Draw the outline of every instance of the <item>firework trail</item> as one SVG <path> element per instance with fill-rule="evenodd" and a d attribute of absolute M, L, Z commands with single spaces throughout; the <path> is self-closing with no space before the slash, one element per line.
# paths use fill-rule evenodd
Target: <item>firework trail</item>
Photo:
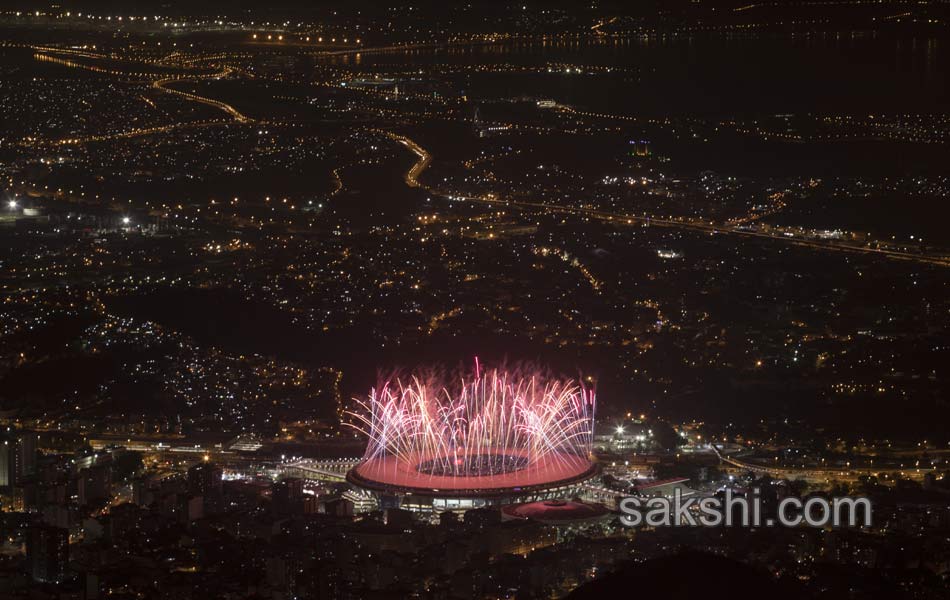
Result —
<path fill-rule="evenodd" d="M 355 399 L 358 410 L 351 412 L 353 427 L 365 435 L 369 441 L 362 463 L 382 474 L 386 469 L 420 482 L 428 478 L 477 478 L 482 481 L 514 472 L 546 470 L 554 474 L 575 469 L 589 458 L 593 436 L 594 393 L 573 380 L 556 378 L 537 368 L 487 369 L 476 361 L 474 370 L 449 377 L 435 374 L 393 377 L 380 383 L 365 399 Z"/>

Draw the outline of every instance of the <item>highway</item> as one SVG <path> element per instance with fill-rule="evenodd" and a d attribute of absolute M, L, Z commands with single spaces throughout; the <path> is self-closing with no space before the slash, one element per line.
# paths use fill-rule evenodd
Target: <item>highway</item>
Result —
<path fill-rule="evenodd" d="M 812 468 L 799 468 L 779 466 L 773 467 L 743 461 L 724 455 L 712 444 L 711 447 L 721 462 L 733 467 L 746 471 L 762 474 L 768 474 L 774 477 L 791 480 L 796 479 L 802 479 L 827 482 L 833 480 L 846 481 L 855 481 L 862 476 L 877 476 L 882 473 L 889 472 L 894 472 L 894 469 L 884 469 L 868 467 L 838 469 Z M 915 468 L 904 470 L 897 470 L 901 475 L 909 479 L 921 480 L 927 472 L 935 472 L 935 469 L 927 469 Z"/>
<path fill-rule="evenodd" d="M 103 74 L 125 77 L 135 77 L 149 79 L 155 77 L 160 77 L 152 81 L 151 86 L 155 89 L 221 110 L 238 122 L 243 123 L 252 123 L 256 121 L 242 113 L 233 106 L 222 101 L 175 89 L 170 84 L 183 81 L 195 81 L 225 77 L 236 71 L 231 67 L 225 66 L 219 71 L 211 73 L 187 74 L 164 77 L 153 72 L 141 71 L 123 71 L 84 64 L 52 55 L 61 54 L 98 60 L 108 60 L 127 63 L 131 61 L 112 56 L 68 49 L 32 46 L 35 51 L 34 58 L 39 61 L 50 62 L 63 66 L 91 71 Z M 86 138 L 71 138 L 54 142 L 57 145 L 67 145 L 152 134 L 166 132 L 176 128 L 207 125 L 215 122 L 204 121 L 200 123 L 181 123 L 145 129 L 137 129 L 122 133 L 105 136 L 90 136 Z"/>
<path fill-rule="evenodd" d="M 417 156 L 417 160 L 405 174 L 404 179 L 408 186 L 424 189 L 436 196 L 451 201 L 461 201 L 528 209 L 536 209 L 599 219 L 619 225 L 646 225 L 690 230 L 711 235 L 729 235 L 741 237 L 765 239 L 791 245 L 823 250 L 876 256 L 946 267 L 950 267 L 950 256 L 931 256 L 887 249 L 777 235 L 724 225 L 672 219 L 665 219 L 552 203 L 508 200 L 481 196 L 467 196 L 437 189 L 422 183 L 419 179 L 423 172 L 431 165 L 432 155 L 409 137 L 389 132 L 383 132 L 390 138 L 402 144 Z"/>
<path fill-rule="evenodd" d="M 205 75 L 196 75 L 184 77 L 176 77 L 157 80 L 152 83 L 152 87 L 160 90 L 164 92 L 177 95 L 191 101 L 201 103 L 213 107 L 223 111 L 241 123 L 249 123 L 255 121 L 239 111 L 231 105 L 220 101 L 167 87 L 168 84 L 186 80 L 197 80 L 224 77 L 231 73 L 230 67 L 225 67 L 221 72 Z"/>

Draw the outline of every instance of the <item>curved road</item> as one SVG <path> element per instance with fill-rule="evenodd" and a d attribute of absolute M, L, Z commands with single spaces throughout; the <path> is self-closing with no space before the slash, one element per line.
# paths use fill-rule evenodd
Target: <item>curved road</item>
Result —
<path fill-rule="evenodd" d="M 530 209 L 539 209 L 600 219 L 623 225 L 642 224 L 691 230 L 712 235 L 723 234 L 771 240 L 793 245 L 825 250 L 872 255 L 946 267 L 950 266 L 950 256 L 930 256 L 901 251 L 786 237 L 732 227 L 670 219 L 662 219 L 552 203 L 506 200 L 475 196 L 453 195 L 423 184 L 418 178 L 431 163 L 432 157 L 430 153 L 408 137 L 390 132 L 382 132 L 388 137 L 404 145 L 417 156 L 417 161 L 403 177 L 408 186 L 421 188 L 450 201 L 463 201 Z"/>
<path fill-rule="evenodd" d="M 894 472 L 894 469 L 886 469 L 867 467 L 838 469 L 771 467 L 743 461 L 723 455 L 716 446 L 710 446 L 721 462 L 737 468 L 757 473 L 762 473 L 786 479 L 801 478 L 807 478 L 828 480 L 837 479 L 855 480 L 861 476 L 877 475 L 884 472 Z M 905 470 L 901 469 L 895 470 L 902 475 L 911 479 L 922 479 L 926 473 L 933 472 L 937 470 L 916 468 Z"/>

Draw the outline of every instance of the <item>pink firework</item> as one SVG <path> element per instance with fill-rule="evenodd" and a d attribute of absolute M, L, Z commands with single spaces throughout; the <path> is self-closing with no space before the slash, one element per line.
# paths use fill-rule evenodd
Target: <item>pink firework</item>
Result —
<path fill-rule="evenodd" d="M 574 381 L 553 378 L 535 369 L 493 370 L 483 371 L 476 361 L 475 371 L 451 378 L 411 376 L 406 382 L 397 378 L 383 383 L 364 400 L 355 400 L 361 409 L 353 413 L 356 428 L 369 438 L 362 464 L 357 468 L 359 476 L 401 487 L 490 488 L 517 485 L 535 485 L 553 479 L 569 478 L 588 468 L 593 432 L 594 393 Z"/>

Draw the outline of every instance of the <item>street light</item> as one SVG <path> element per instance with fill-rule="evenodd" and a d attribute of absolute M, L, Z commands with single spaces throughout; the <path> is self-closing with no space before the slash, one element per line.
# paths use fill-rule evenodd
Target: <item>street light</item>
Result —
<path fill-rule="evenodd" d="M 129 225 L 131 221 L 130 217 L 126 216 L 122 218 L 122 223 L 125 225 Z"/>

